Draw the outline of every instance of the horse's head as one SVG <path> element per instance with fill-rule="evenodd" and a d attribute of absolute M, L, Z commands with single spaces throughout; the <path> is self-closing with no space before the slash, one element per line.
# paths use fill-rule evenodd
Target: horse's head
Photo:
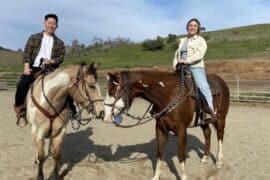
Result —
<path fill-rule="evenodd" d="M 110 123 L 114 121 L 114 117 L 120 113 L 122 111 L 123 111 L 130 106 L 132 99 L 130 89 L 130 84 L 128 81 L 128 72 L 123 71 L 123 72 L 110 73 L 109 71 L 107 78 L 108 82 L 108 86 L 107 87 L 108 89 L 106 97 L 104 104 L 105 104 L 105 115 L 103 120 Z"/>
<path fill-rule="evenodd" d="M 97 69 L 99 65 L 95 63 L 90 64 L 92 65 L 80 65 L 76 78 L 74 80 L 70 90 L 70 94 L 76 103 L 78 103 L 80 106 L 88 111 L 88 113 L 92 113 L 94 112 L 97 117 L 102 119 L 104 115 L 104 107 L 103 98 L 101 94 L 99 86 L 97 82 Z"/>

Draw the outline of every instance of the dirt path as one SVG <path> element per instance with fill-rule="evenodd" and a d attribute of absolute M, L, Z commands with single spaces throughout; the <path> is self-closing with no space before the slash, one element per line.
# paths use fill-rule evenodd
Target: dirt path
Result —
<path fill-rule="evenodd" d="M 149 180 L 152 176 L 156 142 L 154 139 L 154 122 L 138 127 L 130 129 L 120 129 L 115 127 L 110 124 L 106 124 L 96 120 L 86 127 L 81 128 L 79 131 L 72 131 L 69 123 L 68 128 L 68 133 L 64 142 L 63 157 L 64 164 L 62 171 L 66 180 Z M 241 105 L 233 104 L 230 109 L 227 121 L 227 126 L 225 131 L 224 154 L 224 159 L 225 163 L 222 169 L 215 168 L 214 162 L 217 146 L 214 130 L 212 133 L 212 145 L 211 150 L 213 158 L 208 164 L 204 165 L 199 162 L 202 155 L 203 143 L 203 137 L 200 128 L 189 129 L 187 153 L 187 166 L 188 176 L 190 180 L 229 180 L 270 180 L 270 143 L 269 139 L 270 135 L 270 106 L 252 105 Z M 36 170 L 34 163 L 35 155 L 30 134 L 30 127 L 22 128 L 15 127 L 15 117 L 12 110 L 12 105 L 14 92 L 8 92 L 2 91 L 0 94 L 0 113 L 1 117 L 0 122 L 1 129 L 0 134 L 0 180 L 20 179 L 25 180 L 34 179 Z M 176 155 L 177 151 L 176 146 L 176 139 L 171 135 L 166 151 L 166 162 L 162 167 L 163 171 L 160 180 L 170 180 L 179 179 L 179 165 Z M 147 105 L 144 101 L 138 100 L 133 106 L 133 113 L 137 113 L 142 112 Z M 47 176 L 52 167 L 52 161 L 50 158 L 46 163 L 45 167 Z"/>

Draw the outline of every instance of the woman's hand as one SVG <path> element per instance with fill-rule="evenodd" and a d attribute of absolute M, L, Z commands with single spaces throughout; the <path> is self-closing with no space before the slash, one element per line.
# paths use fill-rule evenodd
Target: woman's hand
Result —
<path fill-rule="evenodd" d="M 181 64 L 188 64 L 186 60 L 180 59 L 179 62 Z"/>

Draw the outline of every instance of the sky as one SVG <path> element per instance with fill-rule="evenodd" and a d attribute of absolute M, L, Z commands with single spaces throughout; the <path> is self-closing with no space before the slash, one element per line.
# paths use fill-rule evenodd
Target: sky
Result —
<path fill-rule="evenodd" d="M 255 24 L 269 23 L 270 19 L 270 0 L 168 0 L 0 0 L 1 4 L 0 9 L 0 46 L 12 49 L 24 48 L 26 42 L 31 34 L 43 31 L 44 16 L 48 13 L 56 13 L 59 17 L 59 27 L 56 33 L 66 44 L 71 44 L 73 39 L 77 39 L 84 44 L 89 45 L 94 37 L 99 37 L 104 39 L 121 37 L 126 38 L 130 38 L 132 41 L 139 42 L 158 36 L 166 36 L 170 33 L 175 34 L 186 34 L 185 26 L 188 20 L 195 17 L 200 20 L 202 25 L 209 31 L 241 26 Z"/>

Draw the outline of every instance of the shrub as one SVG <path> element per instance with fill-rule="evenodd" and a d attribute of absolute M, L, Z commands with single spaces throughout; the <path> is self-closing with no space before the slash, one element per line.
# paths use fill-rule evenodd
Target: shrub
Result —
<path fill-rule="evenodd" d="M 162 39 L 163 38 L 157 37 L 157 39 L 155 40 L 147 40 L 143 42 L 143 50 L 149 51 L 153 51 L 160 50 L 164 49 L 164 43 Z"/>

